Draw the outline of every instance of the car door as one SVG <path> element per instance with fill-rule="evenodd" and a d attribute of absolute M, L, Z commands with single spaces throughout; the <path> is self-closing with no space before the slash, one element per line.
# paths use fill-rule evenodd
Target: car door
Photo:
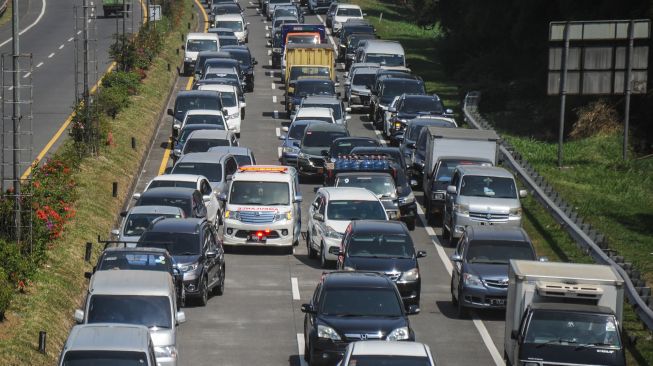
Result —
<path fill-rule="evenodd" d="M 291 185 L 290 183 L 291 189 L 291 198 L 293 201 L 293 210 L 292 214 L 295 221 L 295 231 L 294 236 L 298 241 L 301 234 L 301 202 L 295 202 L 294 199 L 297 196 L 301 195 L 300 188 L 298 183 L 298 179 L 293 179 Z"/>
<path fill-rule="evenodd" d="M 413 169 L 418 172 L 422 171 L 426 153 L 427 143 L 428 139 L 427 133 L 424 132 L 419 134 L 418 140 L 415 145 L 415 149 L 412 154 L 411 163 Z M 423 131 L 427 131 L 424 128 Z"/>
<path fill-rule="evenodd" d="M 208 227 L 204 224 L 201 230 L 202 252 L 202 256 L 204 263 L 205 272 L 207 277 L 207 282 L 209 289 L 212 287 L 215 282 L 215 258 L 209 258 L 206 254 L 214 248 L 211 247 L 210 238 L 209 240 L 210 235 Z"/>
<path fill-rule="evenodd" d="M 216 257 L 208 260 L 210 264 L 209 270 L 210 278 L 210 282 L 211 286 L 218 284 L 222 274 L 220 273 L 221 263 L 220 253 L 219 253 L 213 229 L 207 226 L 205 229 L 205 233 L 206 243 L 208 250 L 217 253 Z"/>
<path fill-rule="evenodd" d="M 193 216 L 198 218 L 205 217 L 210 221 L 214 220 L 216 216 L 208 217 L 208 212 L 203 200 L 202 194 L 196 189 L 193 193 L 192 198 L 193 210 L 194 214 Z"/>
<path fill-rule="evenodd" d="M 204 201 L 204 205 L 206 208 L 207 216 L 212 217 L 217 217 L 220 209 L 220 203 L 217 198 L 217 194 L 213 192 L 210 184 L 207 179 L 201 179 L 199 182 L 199 190 L 204 198 L 205 196 L 209 196 L 209 201 Z"/>

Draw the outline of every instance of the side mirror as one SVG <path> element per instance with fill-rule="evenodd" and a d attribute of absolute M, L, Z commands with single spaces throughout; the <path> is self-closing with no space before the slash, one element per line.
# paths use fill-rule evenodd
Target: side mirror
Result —
<path fill-rule="evenodd" d="M 512 330 L 510 336 L 511 339 L 516 340 L 518 339 L 518 331 L 516 330 Z"/>
<path fill-rule="evenodd" d="M 211 200 L 211 196 L 209 195 L 204 195 L 203 197 L 203 201 L 206 202 L 210 202 Z"/>
<path fill-rule="evenodd" d="M 549 258 L 545 256 L 540 256 L 538 259 L 539 262 L 548 262 L 549 260 Z"/>
<path fill-rule="evenodd" d="M 84 311 L 79 309 L 76 309 L 74 313 L 74 320 L 79 324 L 83 324 L 84 320 Z"/>
<path fill-rule="evenodd" d="M 388 112 L 392 113 L 396 113 L 397 111 L 395 107 L 389 107 L 388 110 Z"/>
<path fill-rule="evenodd" d="M 126 217 L 128 212 L 129 211 L 122 211 L 120 214 L 121 217 Z"/>
<path fill-rule="evenodd" d="M 227 200 L 227 196 L 226 193 L 222 192 L 217 196 L 219 197 L 217 197 L 219 201 L 225 202 Z"/>
<path fill-rule="evenodd" d="M 169 108 L 167 110 L 167 114 L 171 116 L 175 116 L 174 115 L 173 109 Z"/>
<path fill-rule="evenodd" d="M 338 98 L 341 98 L 341 92 L 337 92 L 336 95 Z M 339 83 L 335 83 L 335 86 L 339 86 Z"/>
<path fill-rule="evenodd" d="M 340 256 L 344 255 L 344 251 L 343 253 L 338 246 L 333 246 L 328 249 L 328 253 L 331 254 L 335 255 Z"/>
<path fill-rule="evenodd" d="M 519 193 L 520 198 L 524 198 L 527 197 L 528 193 L 527 190 L 520 190 Z"/>
<path fill-rule="evenodd" d="M 185 45 L 181 45 L 181 49 L 183 50 L 187 50 L 186 49 Z"/>
<path fill-rule="evenodd" d="M 93 274 L 92 272 L 86 272 L 85 271 L 84 276 L 87 279 L 91 279 L 91 278 Z"/>
<path fill-rule="evenodd" d="M 307 303 L 301 305 L 301 312 L 305 313 L 314 314 L 315 312 L 315 311 L 312 305 Z"/>
<path fill-rule="evenodd" d="M 408 315 L 412 315 L 419 314 L 420 312 L 420 308 L 417 306 L 419 305 L 409 305 L 406 311 Z"/>
<path fill-rule="evenodd" d="M 279 141 L 280 140 L 284 140 L 286 139 L 286 135 L 284 134 L 282 134 L 278 136 Z"/>
<path fill-rule="evenodd" d="M 229 115 L 228 109 L 227 108 L 223 108 L 222 111 L 222 112 L 225 117 Z"/>
<path fill-rule="evenodd" d="M 337 81 L 334 85 L 336 86 L 334 87 L 339 87 L 340 85 L 339 81 L 338 83 Z"/>
<path fill-rule="evenodd" d="M 175 319 L 176 317 L 176 322 L 177 324 L 181 324 L 185 322 L 186 320 L 185 312 L 183 311 L 178 311 L 176 314 Z"/>
<path fill-rule="evenodd" d="M 417 254 L 417 258 L 423 258 L 427 256 L 427 252 L 425 251 L 418 251 Z"/>
<path fill-rule="evenodd" d="M 313 219 L 317 221 L 324 221 L 324 215 L 319 213 L 315 213 L 313 216 Z"/>
<path fill-rule="evenodd" d="M 303 196 L 301 195 L 295 195 L 294 198 L 293 202 L 295 203 L 299 203 L 303 201 Z"/>
<path fill-rule="evenodd" d="M 281 129 L 281 131 L 286 132 L 290 131 L 289 130 L 288 126 L 283 126 Z"/>
<path fill-rule="evenodd" d="M 451 255 L 450 258 L 452 262 L 462 262 L 462 256 L 459 254 L 458 254 L 455 253 Z"/>
<path fill-rule="evenodd" d="M 231 181 L 233 179 L 233 175 L 227 175 L 225 178 L 226 181 Z"/>
<path fill-rule="evenodd" d="M 407 143 L 406 146 L 407 147 L 411 149 L 416 149 L 416 147 L 415 143 Z"/>
<path fill-rule="evenodd" d="M 446 109 L 445 112 L 445 114 L 447 114 L 451 115 L 455 112 L 451 109 Z"/>
<path fill-rule="evenodd" d="M 177 157 L 180 157 L 182 153 L 181 149 L 174 149 L 173 151 L 173 155 Z"/>
<path fill-rule="evenodd" d="M 410 185 L 413 187 L 417 187 L 418 185 L 418 184 L 417 180 L 411 179 L 410 181 Z"/>
<path fill-rule="evenodd" d="M 205 254 L 206 258 L 211 259 L 216 258 L 217 256 L 217 252 L 215 251 L 207 251 Z"/>
<path fill-rule="evenodd" d="M 344 86 L 348 87 L 351 86 L 351 82 L 348 80 L 347 79 L 344 83 Z"/>
<path fill-rule="evenodd" d="M 245 102 L 242 102 L 241 105 L 242 108 L 245 108 L 247 106 Z"/>
<path fill-rule="evenodd" d="M 447 193 L 452 194 L 457 194 L 457 190 L 456 186 L 450 185 L 448 186 L 447 187 Z"/>
<path fill-rule="evenodd" d="M 132 199 L 136 200 L 140 199 L 141 195 L 141 193 L 135 193 L 132 195 Z M 124 216 L 121 212 L 121 216 L 123 216 L 124 218 Z M 126 211 L 124 211 L 125 213 L 126 215 Z"/>
<path fill-rule="evenodd" d="M 112 230 L 111 231 L 111 235 L 118 236 L 120 235 L 120 233 L 119 229 L 114 229 Z"/>

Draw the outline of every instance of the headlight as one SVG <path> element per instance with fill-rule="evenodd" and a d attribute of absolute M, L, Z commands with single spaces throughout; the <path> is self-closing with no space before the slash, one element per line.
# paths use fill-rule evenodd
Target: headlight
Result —
<path fill-rule="evenodd" d="M 516 207 L 518 208 L 510 208 L 509 213 L 510 216 L 521 216 L 522 214 L 522 208 L 520 207 Z"/>
<path fill-rule="evenodd" d="M 463 281 L 466 286 L 480 287 L 484 287 L 479 277 L 475 275 L 468 273 L 463 273 Z"/>
<path fill-rule="evenodd" d="M 346 266 L 344 268 L 345 271 L 355 271 L 356 269 L 354 267 Z"/>
<path fill-rule="evenodd" d="M 413 268 L 415 269 L 412 269 L 403 273 L 400 280 L 403 281 L 416 281 L 419 277 L 419 271 L 417 268 Z"/>
<path fill-rule="evenodd" d="M 318 325 L 318 336 L 319 338 L 323 338 L 330 339 L 336 341 L 341 340 L 340 336 L 337 333 L 333 328 L 323 325 Z"/>
<path fill-rule="evenodd" d="M 299 158 L 304 159 L 308 159 L 309 157 L 310 156 L 301 151 L 299 151 L 298 156 Z"/>
<path fill-rule="evenodd" d="M 415 202 L 415 197 L 413 193 L 411 192 L 408 196 L 399 198 L 399 203 L 402 205 L 413 203 Z"/>
<path fill-rule="evenodd" d="M 178 265 L 179 270 L 183 272 L 187 272 L 194 271 L 198 268 L 199 263 L 193 263 L 191 264 L 183 264 Z"/>
<path fill-rule="evenodd" d="M 386 338 L 387 341 L 396 341 L 405 340 L 409 339 L 409 332 L 407 327 L 400 327 L 402 328 L 397 328 L 392 331 Z"/>
<path fill-rule="evenodd" d="M 459 214 L 466 215 L 470 214 L 469 213 L 469 205 L 465 204 L 454 204 L 454 211 Z"/>
<path fill-rule="evenodd" d="M 175 346 L 156 346 L 155 348 L 154 346 L 155 357 L 158 358 L 177 358 L 177 351 Z"/>
<path fill-rule="evenodd" d="M 191 62 L 194 60 L 190 57 L 185 57 L 184 60 L 186 62 Z"/>
<path fill-rule="evenodd" d="M 294 153 L 298 152 L 299 149 L 296 147 L 283 147 L 282 152 L 285 153 Z"/>
<path fill-rule="evenodd" d="M 286 211 L 288 212 L 277 212 L 275 215 L 274 219 L 275 223 L 277 221 L 288 220 L 288 221 L 292 220 L 292 212 L 290 211 Z"/>
<path fill-rule="evenodd" d="M 281 52 L 281 48 L 272 48 L 272 52 L 275 53 L 279 53 Z"/>
<path fill-rule="evenodd" d="M 241 220 L 240 219 L 240 215 L 239 211 L 226 210 L 224 215 L 225 219 Z"/>
<path fill-rule="evenodd" d="M 434 192 L 433 194 L 432 192 L 432 199 L 437 200 L 444 200 L 444 194 L 442 193 L 438 193 Z"/>
<path fill-rule="evenodd" d="M 329 226 L 326 226 L 326 230 L 324 234 L 327 237 L 333 239 L 342 239 L 343 235 L 343 234 L 338 232 Z"/>

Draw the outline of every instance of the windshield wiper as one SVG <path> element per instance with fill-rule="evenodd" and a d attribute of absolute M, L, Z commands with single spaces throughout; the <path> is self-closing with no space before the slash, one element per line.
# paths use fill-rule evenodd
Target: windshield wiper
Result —
<path fill-rule="evenodd" d="M 584 349 L 592 347 L 616 347 L 615 345 L 608 343 L 601 342 L 597 342 L 595 343 L 590 343 L 578 345 L 575 349 L 576 350 Z"/>
<path fill-rule="evenodd" d="M 188 256 L 191 255 L 199 255 L 196 253 L 190 252 L 186 251 L 188 252 L 184 252 L 176 255 Z"/>
<path fill-rule="evenodd" d="M 538 344 L 536 347 L 536 348 L 540 348 L 553 343 L 567 343 L 574 344 L 578 342 L 572 339 L 556 338 L 558 339 L 552 339 L 546 342 Z"/>
<path fill-rule="evenodd" d="M 286 206 L 284 205 L 289 205 L 289 203 L 281 202 L 274 202 L 270 203 L 267 203 L 263 205 L 270 206 L 274 206 L 281 205 Z"/>

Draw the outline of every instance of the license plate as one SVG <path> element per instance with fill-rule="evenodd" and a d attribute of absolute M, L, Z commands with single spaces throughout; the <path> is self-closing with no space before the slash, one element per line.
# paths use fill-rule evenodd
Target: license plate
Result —
<path fill-rule="evenodd" d="M 323 168 L 319 167 L 321 168 L 317 168 L 317 172 L 318 174 L 322 174 L 323 172 Z"/>
<path fill-rule="evenodd" d="M 267 238 L 265 236 L 259 237 L 255 234 L 248 235 L 247 242 L 252 243 L 265 243 Z"/>
<path fill-rule="evenodd" d="M 491 305 L 505 305 L 505 299 L 491 299 L 490 302 Z"/>
<path fill-rule="evenodd" d="M 333 170 L 335 167 L 335 163 L 331 162 L 327 162 L 329 163 L 326 163 L 325 168 L 328 170 Z"/>

